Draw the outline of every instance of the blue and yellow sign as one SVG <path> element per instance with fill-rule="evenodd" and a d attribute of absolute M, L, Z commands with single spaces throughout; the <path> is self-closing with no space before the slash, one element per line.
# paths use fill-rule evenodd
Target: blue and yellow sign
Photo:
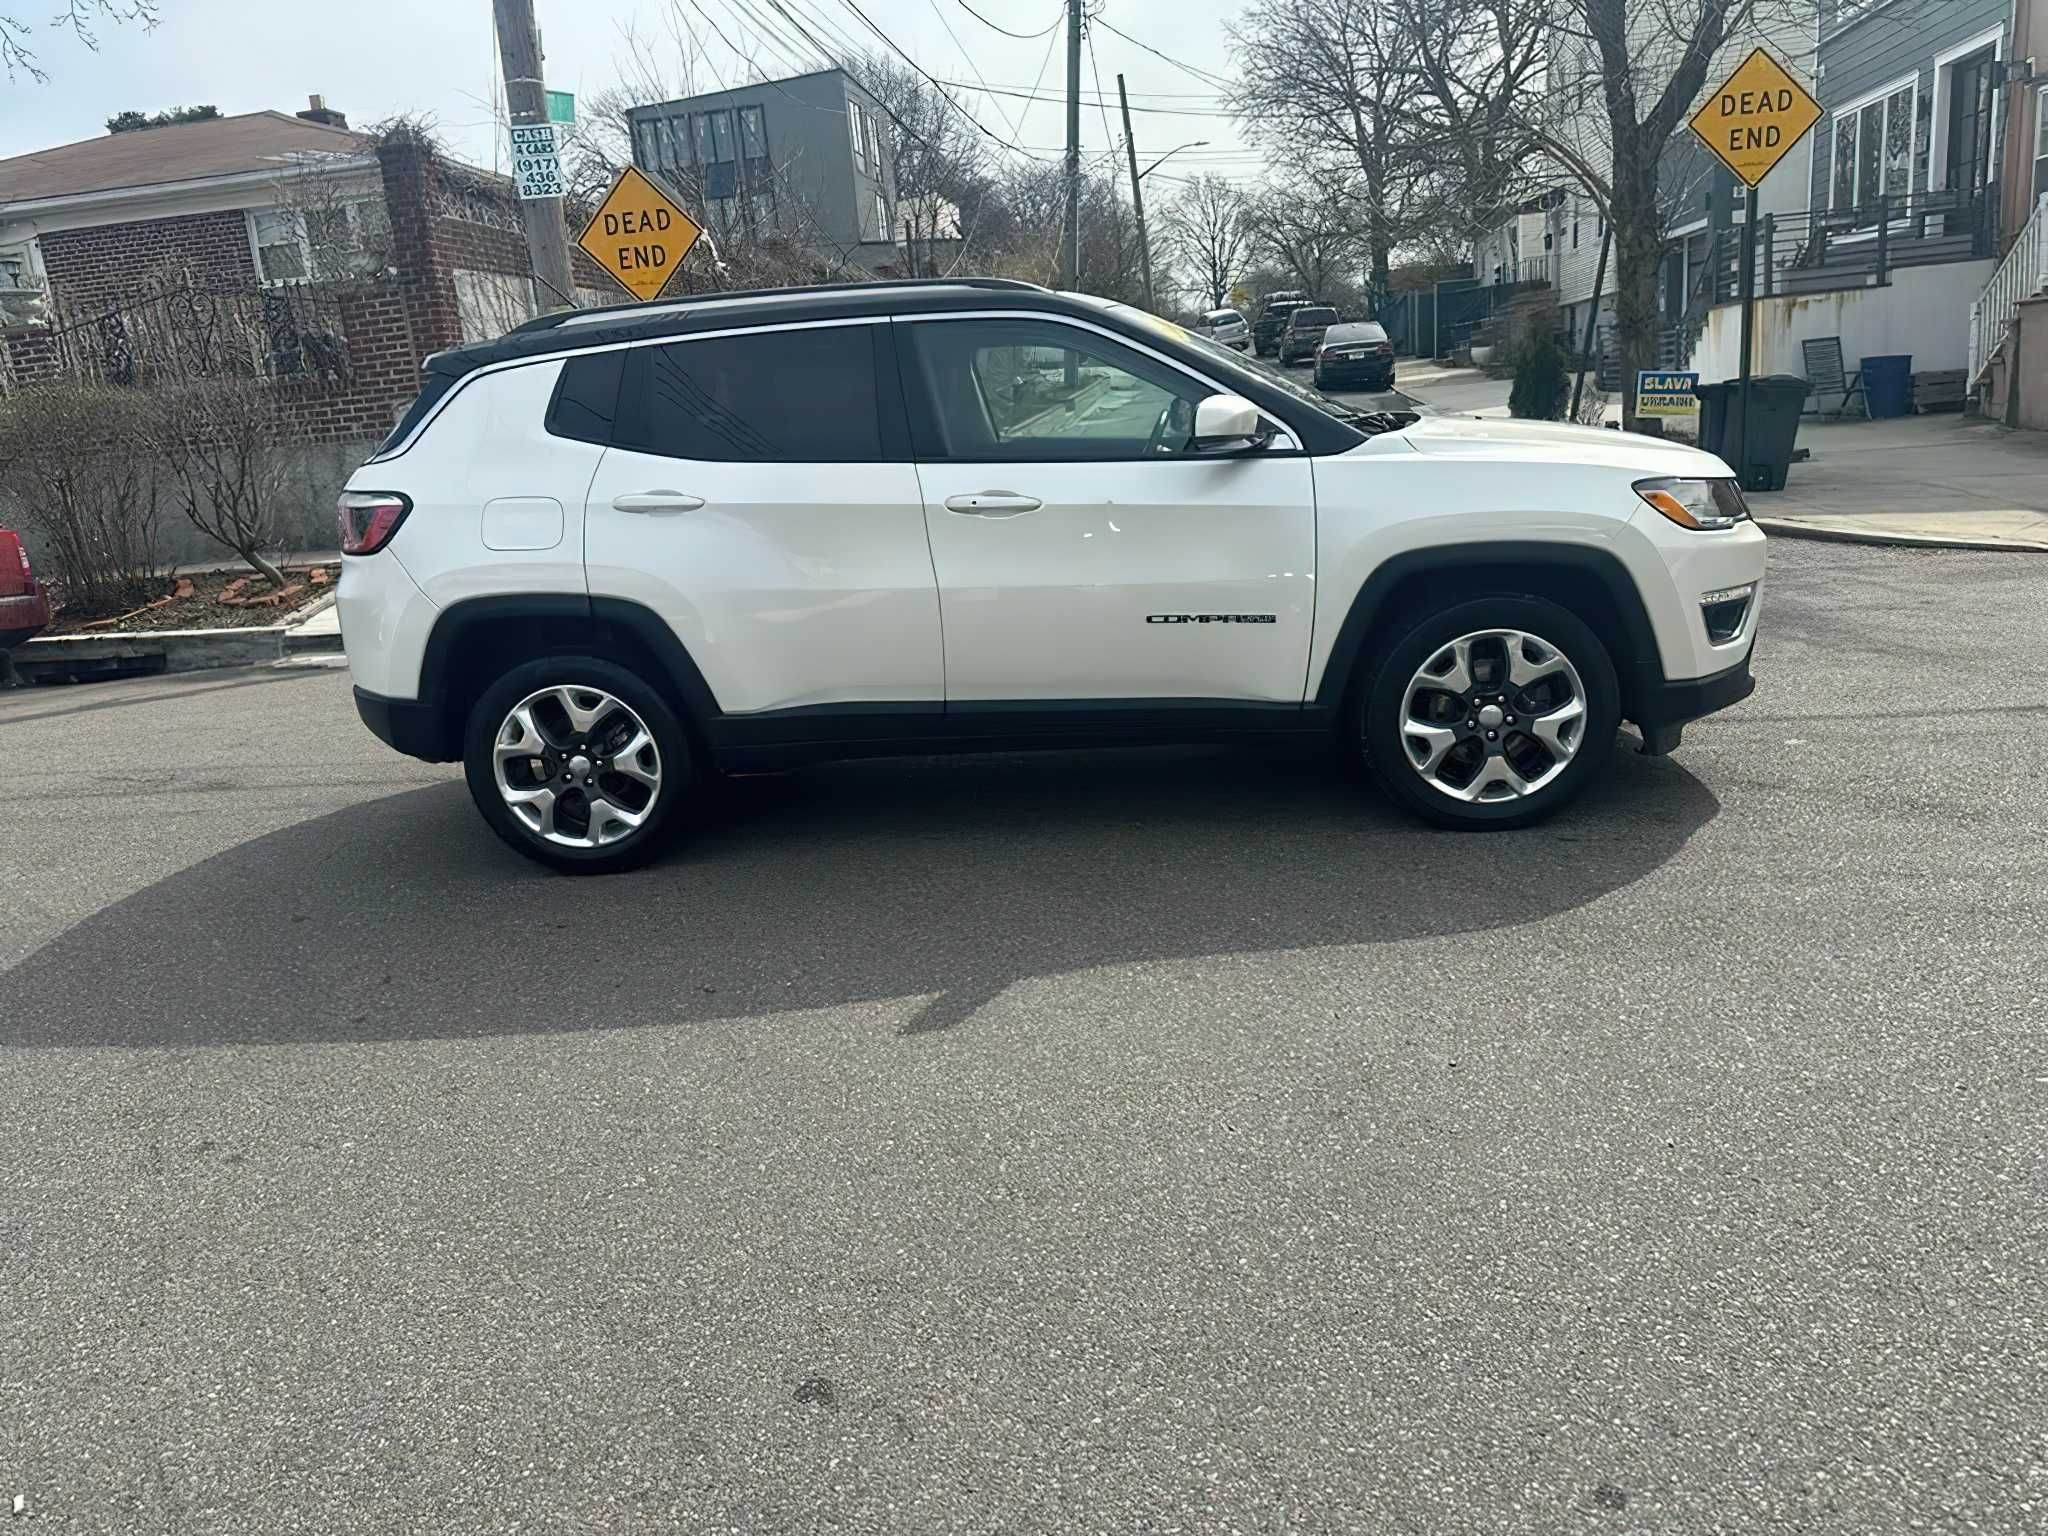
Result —
<path fill-rule="evenodd" d="M 1637 417 L 1690 417 L 1697 412 L 1699 403 L 1695 391 L 1700 379 L 1697 372 L 1645 371 L 1638 372 L 1636 412 Z"/>

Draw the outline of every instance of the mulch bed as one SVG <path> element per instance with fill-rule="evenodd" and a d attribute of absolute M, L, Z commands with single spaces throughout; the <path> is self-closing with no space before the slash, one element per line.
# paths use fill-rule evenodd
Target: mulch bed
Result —
<path fill-rule="evenodd" d="M 332 565 L 287 569 L 287 586 L 274 592 L 264 578 L 243 570 L 210 571 L 163 578 L 157 591 L 137 593 L 128 608 L 94 612 L 69 603 L 58 610 L 46 634 L 67 636 L 275 625 L 331 593 L 339 569 Z"/>

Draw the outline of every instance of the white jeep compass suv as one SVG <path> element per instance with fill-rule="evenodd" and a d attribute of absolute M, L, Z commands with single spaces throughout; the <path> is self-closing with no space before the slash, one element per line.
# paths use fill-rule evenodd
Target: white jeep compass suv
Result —
<path fill-rule="evenodd" d="M 1519 827 L 1567 803 L 1610 761 L 1618 723 L 1635 722 L 1650 753 L 1675 748 L 1683 723 L 1747 696 L 1765 545 L 1720 459 L 1642 436 L 1519 422 L 1360 414 L 1157 318 L 1108 302 L 983 278 L 735 293 L 556 315 L 428 360 L 422 394 L 342 495 L 341 621 L 361 717 L 401 752 L 462 762 L 482 815 L 513 846 L 564 871 L 614 870 L 649 857 L 675 824 L 697 774 L 862 755 L 1332 735 L 1359 752 L 1400 805 L 1449 827 Z"/>

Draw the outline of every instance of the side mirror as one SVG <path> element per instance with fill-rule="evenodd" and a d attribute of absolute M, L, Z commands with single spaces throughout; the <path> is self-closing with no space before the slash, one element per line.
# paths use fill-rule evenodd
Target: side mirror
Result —
<path fill-rule="evenodd" d="M 1225 453 L 1249 451 L 1263 446 L 1272 436 L 1271 430 L 1263 426 L 1258 409 L 1251 401 L 1228 393 L 1205 397 L 1196 406 L 1190 449 L 1196 453 Z"/>

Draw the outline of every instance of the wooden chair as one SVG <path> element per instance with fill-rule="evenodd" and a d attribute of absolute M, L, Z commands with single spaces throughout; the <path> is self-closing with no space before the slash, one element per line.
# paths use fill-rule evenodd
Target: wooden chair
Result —
<path fill-rule="evenodd" d="M 1838 421 L 1847 415 L 1852 400 L 1859 403 L 1862 415 L 1869 415 L 1860 372 L 1845 372 L 1841 341 L 1838 337 L 1806 338 L 1801 344 L 1805 371 L 1810 393 L 1814 397 L 1813 415 L 1828 415 L 1819 403 L 1822 396 L 1840 396 L 1839 406 L 1831 413 Z"/>

